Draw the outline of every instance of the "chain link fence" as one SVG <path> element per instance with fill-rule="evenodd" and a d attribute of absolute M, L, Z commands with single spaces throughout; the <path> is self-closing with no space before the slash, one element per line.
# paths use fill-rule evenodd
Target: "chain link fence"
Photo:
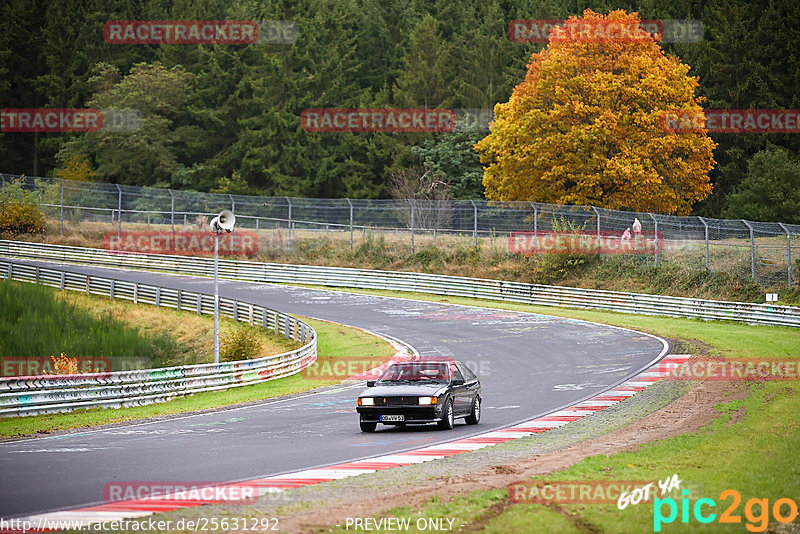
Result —
<path fill-rule="evenodd" d="M 304 240 L 325 237 L 342 246 L 356 247 L 378 233 L 387 242 L 406 244 L 413 253 L 427 246 L 508 247 L 510 232 L 562 230 L 566 228 L 605 235 L 626 232 L 638 217 L 643 233 L 655 233 L 663 237 L 663 247 L 654 251 L 650 260 L 655 266 L 669 261 L 688 268 L 698 268 L 750 277 L 765 287 L 795 287 L 800 269 L 800 225 L 619 211 L 587 206 L 565 206 L 528 202 L 501 202 L 481 200 L 351 199 L 320 199 L 232 195 L 0 174 L 3 199 L 26 195 L 39 203 L 49 219 L 57 221 L 63 234 L 65 224 L 99 223 L 121 233 L 124 228 L 141 230 L 144 224 L 175 233 L 188 226 L 203 225 L 222 209 L 229 209 L 237 215 L 237 227 L 258 231 L 260 247 L 291 250 Z"/>

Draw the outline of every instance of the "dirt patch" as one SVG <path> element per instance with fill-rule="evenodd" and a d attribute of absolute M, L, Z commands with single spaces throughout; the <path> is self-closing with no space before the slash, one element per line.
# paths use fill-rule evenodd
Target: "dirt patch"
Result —
<path fill-rule="evenodd" d="M 660 409 L 623 428 L 618 429 L 600 437 L 588 440 L 551 453 L 534 455 L 512 464 L 497 464 L 473 474 L 448 477 L 437 477 L 429 483 L 409 489 L 381 495 L 379 499 L 341 501 L 334 505 L 315 507 L 312 511 L 295 513 L 280 520 L 281 529 L 292 532 L 318 532 L 327 526 L 343 524 L 347 517 L 387 516 L 386 511 L 399 506 L 422 507 L 434 497 L 445 502 L 456 496 L 478 490 L 503 489 L 513 482 L 562 470 L 589 456 L 637 450 L 641 445 L 687 433 L 694 432 L 713 421 L 719 414 L 713 407 L 717 404 L 747 397 L 747 389 L 730 382 L 703 382 L 694 386 L 684 395 Z M 480 519 L 464 527 L 464 532 L 474 531 L 505 511 L 505 505 L 498 504 L 488 509 Z"/>

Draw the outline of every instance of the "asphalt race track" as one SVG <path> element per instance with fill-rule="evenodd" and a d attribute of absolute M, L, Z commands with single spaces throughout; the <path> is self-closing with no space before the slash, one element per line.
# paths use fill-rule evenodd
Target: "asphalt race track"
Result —
<path fill-rule="evenodd" d="M 124 481 L 223 482 L 262 477 L 422 447 L 508 426 L 583 400 L 620 383 L 666 352 L 664 340 L 649 335 L 622 329 L 549 316 L 276 285 L 220 281 L 220 294 L 287 312 L 356 326 L 404 341 L 423 355 L 447 355 L 464 361 L 479 374 L 483 387 L 483 413 L 480 425 L 467 427 L 461 420 L 451 432 L 431 427 L 396 429 L 381 426 L 375 435 L 360 432 L 354 403 L 361 386 L 344 387 L 200 415 L 178 416 L 160 422 L 133 424 L 106 429 L 0 443 L 0 517 L 8 518 L 103 503 L 105 484 Z M 207 293 L 214 293 L 210 279 L 50 263 L 20 262 Z"/>

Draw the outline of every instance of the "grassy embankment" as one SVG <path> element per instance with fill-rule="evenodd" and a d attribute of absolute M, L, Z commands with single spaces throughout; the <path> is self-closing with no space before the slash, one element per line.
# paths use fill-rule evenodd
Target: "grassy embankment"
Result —
<path fill-rule="evenodd" d="M 25 283 L 0 282 L 0 355 L 5 357 L 22 356 L 48 357 L 63 352 L 70 356 L 111 356 L 113 370 L 117 365 L 137 368 L 209 362 L 213 343 L 213 321 L 210 317 L 96 296 L 88 296 Z M 63 414 L 0 418 L 0 437 L 24 435 L 215 408 L 306 391 L 337 382 L 306 378 L 302 374 L 219 392 L 207 392 L 179 398 L 166 403 L 115 410 L 98 408 Z M 395 352 L 390 344 L 360 330 L 322 321 L 304 319 L 317 331 L 319 363 L 350 354 L 387 360 Z M 220 318 L 220 335 L 223 351 L 227 340 L 242 329 L 261 346 L 256 357 L 288 351 L 300 345 L 270 331 Z"/>

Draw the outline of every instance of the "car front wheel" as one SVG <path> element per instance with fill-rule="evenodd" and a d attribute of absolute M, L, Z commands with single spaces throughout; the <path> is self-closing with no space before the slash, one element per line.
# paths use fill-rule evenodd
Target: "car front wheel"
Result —
<path fill-rule="evenodd" d="M 477 396 L 475 397 L 470 415 L 465 418 L 465 422 L 470 425 L 475 425 L 480 421 L 481 409 L 481 402 L 480 397 Z"/>
<path fill-rule="evenodd" d="M 453 404 L 452 400 L 448 400 L 446 404 L 444 409 L 442 421 L 438 423 L 439 428 L 446 430 L 451 430 L 454 426 L 454 417 Z"/>
<path fill-rule="evenodd" d="M 373 422 L 366 422 L 362 420 L 360 420 L 360 427 L 362 432 L 375 432 L 377 425 L 377 423 Z"/>

